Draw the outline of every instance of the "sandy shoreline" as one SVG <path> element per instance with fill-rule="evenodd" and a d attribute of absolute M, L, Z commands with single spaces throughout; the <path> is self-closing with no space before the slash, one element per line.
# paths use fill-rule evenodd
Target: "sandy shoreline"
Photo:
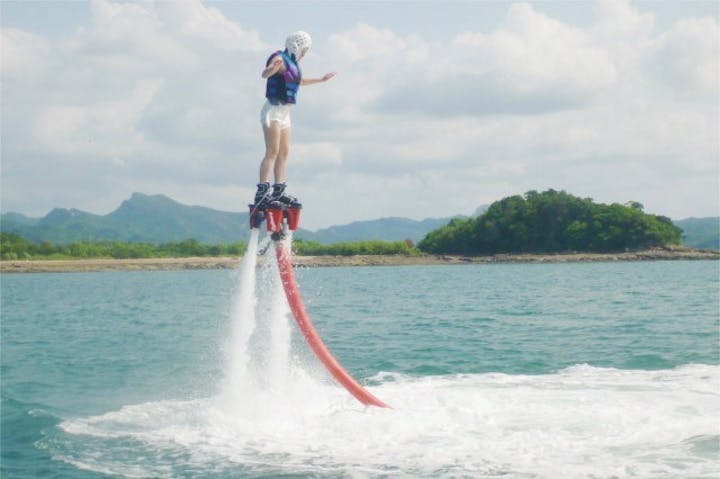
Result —
<path fill-rule="evenodd" d="M 486 256 L 425 255 L 417 256 L 389 255 L 385 256 L 369 255 L 343 256 L 294 256 L 293 263 L 298 266 L 318 267 L 416 265 L 486 264 L 507 263 L 550 263 L 583 262 L 647 261 L 660 260 L 720 260 L 720 252 L 685 248 L 661 248 L 635 252 L 602 254 L 594 253 L 575 253 L 540 255 L 530 254 L 506 254 Z M 239 265 L 240 257 L 190 257 L 184 258 L 111 259 L 42 260 L 20 261 L 0 261 L 0 273 L 63 272 L 127 271 L 215 269 L 233 269 Z"/>

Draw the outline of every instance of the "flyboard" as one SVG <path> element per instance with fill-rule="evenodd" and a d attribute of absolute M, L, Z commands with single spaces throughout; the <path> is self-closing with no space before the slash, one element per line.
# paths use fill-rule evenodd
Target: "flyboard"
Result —
<path fill-rule="evenodd" d="M 260 210 L 254 205 L 249 205 L 250 211 L 250 229 L 259 228 L 264 220 L 268 231 L 275 244 L 278 266 L 282 284 L 291 310 L 302 334 L 319 360 L 336 380 L 362 404 L 383 407 L 390 407 L 369 392 L 352 377 L 335 358 L 326 346 L 317 332 L 305 308 L 294 277 L 292 265 L 292 254 L 289 244 L 284 240 L 287 230 L 294 231 L 298 228 L 301 207 L 288 207 L 273 201 L 266 209 Z"/>

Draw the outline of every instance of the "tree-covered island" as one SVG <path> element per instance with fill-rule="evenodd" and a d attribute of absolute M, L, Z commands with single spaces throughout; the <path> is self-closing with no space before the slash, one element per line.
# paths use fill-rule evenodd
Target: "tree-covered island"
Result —
<path fill-rule="evenodd" d="M 682 238 L 682 230 L 673 224 L 670 218 L 643 213 L 643 205 L 636 202 L 625 204 L 598 204 L 587 198 L 579 198 L 565 192 L 551 189 L 540 193 L 531 190 L 524 195 L 509 196 L 492 204 L 486 212 L 479 217 L 466 219 L 453 219 L 449 224 L 428 233 L 417 246 L 422 252 L 438 254 L 487 255 L 510 253 L 531 253 L 536 254 L 571 252 L 616 252 L 679 244 Z"/>

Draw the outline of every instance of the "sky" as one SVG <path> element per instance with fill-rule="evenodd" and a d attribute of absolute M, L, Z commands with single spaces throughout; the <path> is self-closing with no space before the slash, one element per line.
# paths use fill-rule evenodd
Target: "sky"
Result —
<path fill-rule="evenodd" d="M 107 215 L 135 192 L 166 195 L 184 204 L 205 206 L 225 211 L 244 211 L 253 195 L 264 147 L 258 112 L 264 102 L 264 81 L 259 77 L 268 54 L 283 47 L 286 35 L 300 29 L 311 33 L 314 47 L 301 63 L 306 79 L 337 71 L 330 82 L 302 87 L 292 113 L 292 142 L 288 167 L 288 191 L 304 202 L 303 227 L 311 229 L 391 216 L 419 219 L 467 214 L 507 196 L 552 188 L 604 203 L 641 202 L 647 212 L 677 219 L 720 215 L 720 34 L 718 1 L 444 1 L 111 1 L 1 1 L 1 209 L 39 218 L 57 206 Z"/>

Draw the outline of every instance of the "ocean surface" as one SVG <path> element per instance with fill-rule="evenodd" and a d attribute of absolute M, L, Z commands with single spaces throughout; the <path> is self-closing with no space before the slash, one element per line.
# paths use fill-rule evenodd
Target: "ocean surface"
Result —
<path fill-rule="evenodd" d="M 271 250 L 256 268 L 247 260 L 235 270 L 34 274 L 2 275 L 2 478 L 441 478 L 720 478 L 719 265 L 718 261 L 383 267 L 298 269 L 295 273 L 308 311 L 328 347 L 351 374 L 393 409 L 364 407 L 328 376 L 303 340 L 283 298 Z"/>

